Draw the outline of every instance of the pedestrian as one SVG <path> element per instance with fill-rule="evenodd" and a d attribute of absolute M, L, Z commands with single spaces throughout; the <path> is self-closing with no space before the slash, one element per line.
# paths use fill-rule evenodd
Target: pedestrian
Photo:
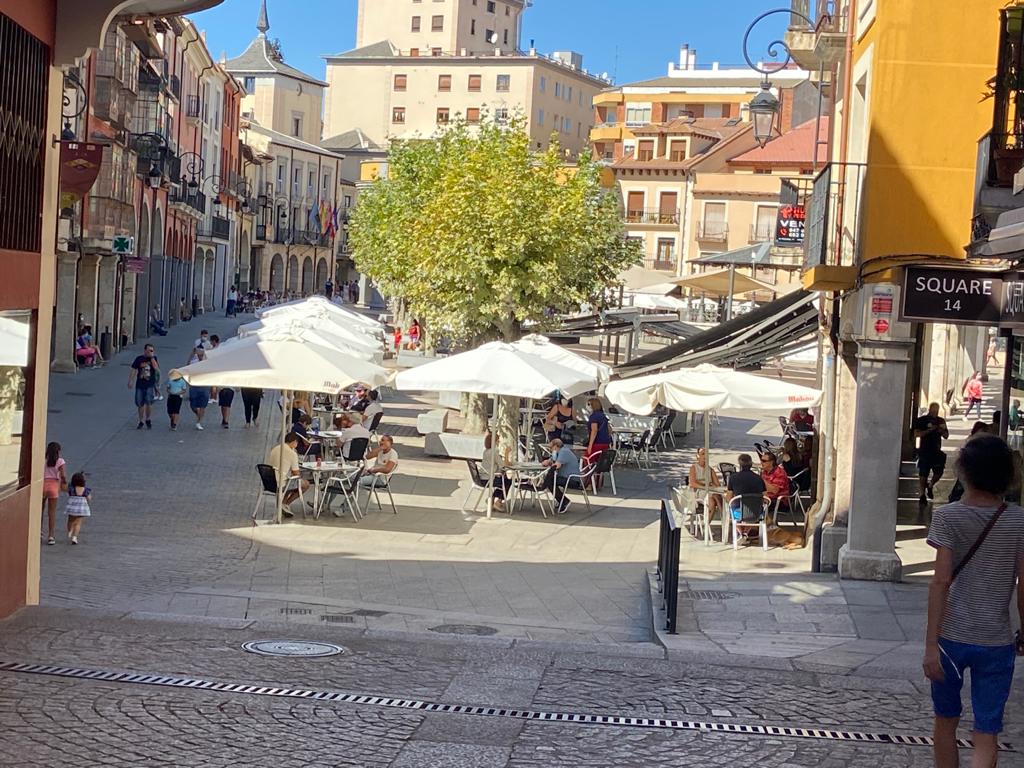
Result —
<path fill-rule="evenodd" d="M 195 429 L 201 431 L 205 430 L 202 423 L 206 408 L 208 407 L 211 395 L 211 391 L 210 387 L 195 386 L 189 386 L 189 397 L 190 407 L 196 417 Z M 189 361 L 190 365 L 204 360 L 206 356 L 205 349 L 201 346 L 196 346 L 193 351 Z"/>
<path fill-rule="evenodd" d="M 264 393 L 262 389 L 256 388 L 241 388 L 241 394 L 243 403 L 245 419 L 245 428 L 249 428 L 251 423 L 254 426 L 258 426 L 258 419 L 261 403 Z"/>
<path fill-rule="evenodd" d="M 198 313 L 198 295 L 193 295 L 191 303 L 191 317 L 196 317 Z"/>
<path fill-rule="evenodd" d="M 997 356 L 997 350 L 998 344 L 996 334 L 990 334 L 986 357 L 986 364 L 990 362 L 996 364 L 1000 363 Z"/>
<path fill-rule="evenodd" d="M 1024 568 L 1024 508 L 1002 500 L 1015 475 L 1013 452 L 1001 438 L 982 433 L 967 441 L 960 450 L 955 467 L 965 490 L 961 501 L 935 509 L 927 541 L 937 552 L 929 594 L 926 644 L 923 669 L 930 682 L 935 717 L 934 732 L 934 763 L 941 768 L 952 768 L 959 765 L 957 730 L 962 710 L 961 692 L 966 671 L 970 670 L 974 753 L 971 765 L 977 768 L 995 767 L 998 755 L 997 737 L 1003 727 L 1003 714 L 1012 683 L 1016 655 L 1024 655 L 1024 642 L 1011 631 L 1010 606 L 1016 590 L 1019 616 L 1024 620 L 1024 581 L 1018 578 Z"/>
<path fill-rule="evenodd" d="M 934 487 L 942 476 L 946 465 L 946 455 L 942 450 L 942 439 L 949 439 L 949 432 L 945 419 L 939 416 L 940 405 L 936 401 L 929 405 L 928 412 L 913 421 L 914 436 L 919 440 L 917 456 L 919 483 L 919 503 L 923 505 L 934 498 Z"/>
<path fill-rule="evenodd" d="M 185 298 L 181 296 L 179 304 L 179 317 L 181 322 L 189 321 L 191 317 L 188 312 L 188 309 L 186 305 Z"/>
<path fill-rule="evenodd" d="M 55 530 L 57 503 L 60 493 L 67 490 L 68 486 L 65 471 L 66 462 L 61 456 L 62 446 L 56 442 L 49 442 L 46 448 L 43 481 L 43 508 L 47 515 L 48 532 L 47 539 L 47 545 L 55 545 Z"/>
<path fill-rule="evenodd" d="M 238 293 L 234 285 L 231 285 L 229 290 L 227 299 L 225 317 L 236 317 L 236 308 L 238 300 Z"/>
<path fill-rule="evenodd" d="M 69 496 L 66 508 L 67 522 L 67 530 L 71 545 L 77 545 L 83 519 L 91 516 L 90 501 L 92 497 L 91 489 L 86 486 L 85 474 L 81 472 L 76 472 L 71 479 L 69 491 Z"/>
<path fill-rule="evenodd" d="M 211 341 L 209 331 L 205 328 L 200 331 L 200 335 L 194 342 L 194 348 L 201 348 L 205 351 L 211 349 L 213 345 Z"/>
<path fill-rule="evenodd" d="M 177 431 L 183 398 L 186 393 L 188 388 L 186 383 L 181 374 L 177 370 L 173 370 L 169 373 L 167 387 L 167 401 L 166 408 L 169 419 L 171 431 Z"/>
<path fill-rule="evenodd" d="M 229 429 L 229 416 L 235 393 L 234 389 L 230 387 L 219 387 L 216 394 L 221 413 L 222 419 L 221 426 L 225 429 Z M 217 348 L 220 344 L 220 340 L 218 335 L 215 334 L 210 336 L 210 341 L 213 349 Z"/>
<path fill-rule="evenodd" d="M 402 329 L 400 325 L 395 325 L 393 337 L 394 341 L 394 348 L 396 357 L 401 349 L 403 334 Z"/>
<path fill-rule="evenodd" d="M 419 349 L 420 341 L 420 327 L 417 320 L 414 318 L 408 330 L 409 344 L 409 349 L 414 351 Z"/>
<path fill-rule="evenodd" d="M 981 406 L 983 399 L 983 384 L 980 371 L 974 371 L 974 373 L 967 379 L 962 387 L 962 397 L 966 400 L 967 404 L 964 416 L 964 421 L 969 421 L 971 410 L 977 404 L 977 416 L 980 421 L 981 417 Z"/>
<path fill-rule="evenodd" d="M 128 388 L 134 387 L 135 392 L 134 400 L 138 413 L 138 422 L 137 429 L 141 430 L 144 426 L 148 429 L 152 429 L 151 410 L 155 397 L 156 384 L 159 365 L 154 346 L 150 344 L 146 344 L 142 355 L 137 356 L 131 366 L 129 375 Z"/>
<path fill-rule="evenodd" d="M 325 283 L 324 287 L 324 291 L 325 297 L 329 300 L 333 297 L 333 293 L 334 287 L 333 283 L 329 277 Z"/>

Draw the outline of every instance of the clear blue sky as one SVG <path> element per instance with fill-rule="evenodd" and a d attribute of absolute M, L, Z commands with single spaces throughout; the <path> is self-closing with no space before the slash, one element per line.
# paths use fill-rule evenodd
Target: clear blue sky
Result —
<path fill-rule="evenodd" d="M 678 61 L 678 47 L 685 42 L 698 49 L 698 65 L 709 65 L 716 60 L 725 65 L 742 65 L 742 36 L 748 24 L 763 11 L 789 5 L 788 0 L 584 0 L 537 0 L 526 14 L 523 33 L 524 48 L 533 38 L 539 51 L 574 50 L 584 54 L 584 64 L 591 72 L 612 74 L 621 83 L 665 75 L 668 61 Z M 271 25 L 270 36 L 280 38 L 287 63 L 321 78 L 326 68 L 321 56 L 353 48 L 357 0 L 267 0 Z M 225 0 L 220 6 L 191 16 L 199 29 L 207 31 L 207 44 L 214 58 L 238 56 L 254 36 L 260 0 Z M 751 44 L 754 58 L 765 58 L 764 45 L 782 35 L 788 16 L 778 15 L 761 23 Z M 756 48 L 752 42 L 760 42 L 763 48 Z"/>

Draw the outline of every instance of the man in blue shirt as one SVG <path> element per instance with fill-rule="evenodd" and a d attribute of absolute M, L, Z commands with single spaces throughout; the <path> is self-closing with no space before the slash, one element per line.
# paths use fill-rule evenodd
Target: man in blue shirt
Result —
<path fill-rule="evenodd" d="M 560 440 L 556 438 L 551 441 L 549 445 L 551 452 L 551 457 L 542 463 L 546 466 L 554 466 L 556 471 L 547 475 L 545 479 L 545 488 L 553 493 L 558 513 L 563 515 L 567 510 L 570 502 L 565 496 L 565 489 L 570 483 L 570 477 L 572 487 L 579 488 L 580 460 L 573 451 Z"/>

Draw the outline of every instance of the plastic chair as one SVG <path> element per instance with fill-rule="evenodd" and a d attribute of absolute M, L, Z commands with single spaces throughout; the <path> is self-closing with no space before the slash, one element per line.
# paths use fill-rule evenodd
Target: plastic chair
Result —
<path fill-rule="evenodd" d="M 767 504 L 761 494 L 747 494 L 732 498 L 729 504 L 729 512 L 732 525 L 733 549 L 738 551 L 738 537 L 741 529 L 758 528 L 763 550 L 767 551 L 768 547 L 767 536 L 767 523 L 766 518 Z M 740 513 L 740 520 L 736 519 L 735 513 L 737 506 Z"/>
<path fill-rule="evenodd" d="M 591 480 L 592 489 L 594 494 L 598 494 L 597 480 L 599 476 L 607 474 L 611 484 L 613 495 L 617 495 L 617 490 L 615 482 L 614 467 L 618 451 L 614 449 L 609 449 L 596 454 L 596 460 L 592 457 L 591 463 L 595 468 Z"/>
<path fill-rule="evenodd" d="M 372 415 L 370 422 L 367 427 L 368 430 L 371 434 L 371 438 L 378 439 L 377 431 L 384 415 L 383 411 L 381 411 Z"/>
<path fill-rule="evenodd" d="M 355 438 L 350 441 L 347 450 L 349 455 L 347 458 L 343 456 L 350 463 L 363 462 L 369 446 L 370 438 Z"/>
<path fill-rule="evenodd" d="M 580 472 L 569 476 L 565 478 L 564 487 L 566 493 L 569 489 L 581 490 L 588 512 L 592 512 L 592 508 L 587 490 L 587 484 L 595 482 L 595 476 L 597 467 L 597 463 L 591 463 Z M 556 476 L 555 483 L 560 482 Z"/>
<path fill-rule="evenodd" d="M 804 504 L 798 479 L 806 475 L 809 476 L 810 469 L 806 467 L 792 476 L 788 476 L 790 494 L 789 499 L 788 511 L 793 524 L 797 525 L 801 522 L 806 521 L 806 508 Z M 780 512 L 778 500 L 775 505 L 775 519 L 778 523 Z M 801 520 L 797 522 L 796 515 L 797 508 L 801 515 Z"/>
<path fill-rule="evenodd" d="M 390 487 L 391 474 L 374 473 L 366 475 L 375 478 L 374 485 L 368 489 L 366 501 L 363 510 L 364 517 L 369 505 L 371 494 L 376 502 L 379 510 L 383 510 L 379 495 L 379 489 L 384 489 L 387 494 L 394 514 L 397 515 L 397 510 Z M 376 478 L 384 478 L 384 483 L 380 485 L 376 482 Z"/>
<path fill-rule="evenodd" d="M 330 510 L 330 500 L 339 495 L 343 497 L 355 522 L 359 521 L 358 493 L 359 481 L 365 472 L 365 468 L 361 466 L 349 476 L 333 476 L 328 478 L 322 492 L 321 505 L 315 514 L 318 519 L 324 508 Z M 342 516 L 335 513 L 338 517 Z"/>
<path fill-rule="evenodd" d="M 473 507 L 473 511 L 476 512 L 487 491 L 488 483 L 481 470 L 478 463 L 474 460 L 465 460 L 470 473 L 471 483 L 466 496 L 461 507 L 461 511 L 466 512 L 469 500 L 475 490 L 480 490 L 477 499 Z"/>
<path fill-rule="evenodd" d="M 669 410 L 667 414 L 664 418 L 661 427 L 661 441 L 663 446 L 667 447 L 668 441 L 671 441 L 673 448 L 677 447 L 675 436 L 672 430 L 673 424 L 677 416 L 677 412 L 673 410 Z"/>

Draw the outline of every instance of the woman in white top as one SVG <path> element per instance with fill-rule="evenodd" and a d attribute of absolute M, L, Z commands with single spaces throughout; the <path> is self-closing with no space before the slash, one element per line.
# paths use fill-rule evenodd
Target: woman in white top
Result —
<path fill-rule="evenodd" d="M 688 475 L 688 484 L 691 489 L 704 489 L 720 487 L 719 479 L 714 469 L 708 465 L 706 451 L 702 446 L 697 452 L 696 460 L 691 464 Z M 720 503 L 718 495 L 708 494 L 706 499 L 710 514 L 717 512 Z"/>

